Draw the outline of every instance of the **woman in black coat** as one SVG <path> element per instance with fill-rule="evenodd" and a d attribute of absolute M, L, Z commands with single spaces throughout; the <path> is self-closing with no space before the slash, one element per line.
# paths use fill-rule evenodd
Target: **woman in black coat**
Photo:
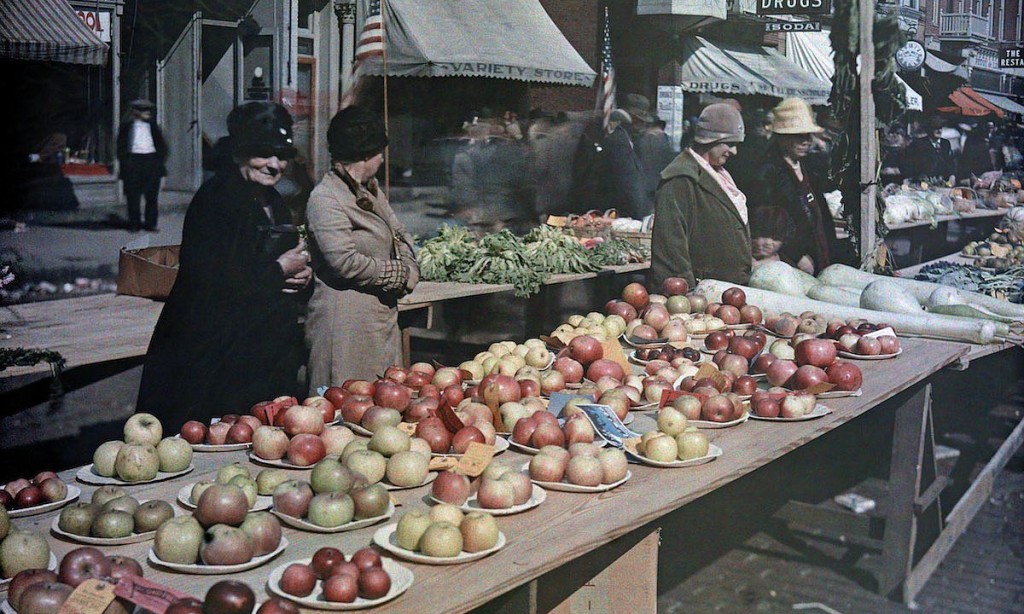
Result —
<path fill-rule="evenodd" d="M 296 151 L 292 144 L 291 119 L 286 110 L 277 104 L 258 102 L 237 107 L 227 118 L 234 163 L 223 168 L 196 192 L 185 217 L 178 275 L 151 339 L 142 378 L 137 410 L 157 415 L 168 432 L 176 431 L 189 419 L 203 420 L 229 413 L 245 413 L 255 402 L 298 392 L 297 373 L 300 362 L 301 332 L 297 321 L 304 289 L 310 280 L 309 257 L 293 226 L 283 200 L 274 188 Z"/>

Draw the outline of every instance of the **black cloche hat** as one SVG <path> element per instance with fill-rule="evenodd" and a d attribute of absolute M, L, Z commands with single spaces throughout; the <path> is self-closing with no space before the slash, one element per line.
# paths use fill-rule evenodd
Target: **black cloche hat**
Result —
<path fill-rule="evenodd" d="M 345 162 L 355 162 L 370 158 L 383 150 L 388 145 L 388 138 L 381 115 L 363 107 L 350 106 L 336 113 L 329 125 L 327 136 L 329 152 L 334 160 Z"/>
<path fill-rule="evenodd" d="M 253 155 L 263 157 L 277 156 L 283 158 L 292 158 L 298 153 L 294 145 L 292 128 L 293 120 L 287 110 L 279 104 L 265 101 L 257 101 L 243 104 L 230 112 L 227 118 L 228 133 L 231 138 L 233 152 L 237 155 Z"/>

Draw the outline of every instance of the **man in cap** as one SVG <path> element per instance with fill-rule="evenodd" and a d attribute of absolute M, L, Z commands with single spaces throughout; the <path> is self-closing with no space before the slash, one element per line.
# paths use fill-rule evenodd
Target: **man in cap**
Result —
<path fill-rule="evenodd" d="M 141 228 L 150 231 L 157 231 L 158 201 L 161 179 L 166 173 L 164 166 L 168 151 L 162 132 L 153 119 L 155 106 L 150 100 L 138 99 L 131 102 L 130 118 L 120 125 L 117 141 L 117 155 L 120 165 L 120 177 L 124 183 L 124 190 L 127 203 L 129 229 L 135 233 Z M 140 209 L 141 200 L 144 195 L 146 202 L 144 223 Z"/>
<path fill-rule="evenodd" d="M 752 262 L 746 200 L 725 168 L 726 161 L 736 153 L 736 144 L 744 140 L 744 124 L 739 111 L 729 104 L 717 103 L 705 108 L 696 122 L 693 144 L 680 153 L 661 173 L 661 183 L 657 191 L 654 227 L 652 241 L 652 264 L 647 278 L 650 287 L 659 288 L 667 277 L 683 277 L 693 286 L 698 279 L 709 278 L 744 284 L 749 280 Z"/>
<path fill-rule="evenodd" d="M 926 130 L 911 142 L 906 151 L 906 162 L 905 177 L 917 179 L 940 179 L 944 182 L 948 181 L 952 183 L 955 179 L 954 175 L 955 171 L 950 142 L 942 137 L 943 127 L 941 119 L 937 117 L 929 117 L 926 123 Z"/>

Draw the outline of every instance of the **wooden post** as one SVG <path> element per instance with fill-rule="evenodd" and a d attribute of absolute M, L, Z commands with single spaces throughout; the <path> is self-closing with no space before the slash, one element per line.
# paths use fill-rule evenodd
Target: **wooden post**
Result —
<path fill-rule="evenodd" d="M 877 172 L 876 165 L 877 137 L 875 121 L 875 107 L 872 94 L 875 58 L 873 40 L 874 0 L 859 0 L 860 98 L 861 137 L 860 148 L 860 182 L 863 187 L 860 198 L 860 244 L 862 266 L 867 265 L 871 262 L 874 254 L 876 231 L 876 214 L 875 204 L 877 188 L 875 184 Z"/>

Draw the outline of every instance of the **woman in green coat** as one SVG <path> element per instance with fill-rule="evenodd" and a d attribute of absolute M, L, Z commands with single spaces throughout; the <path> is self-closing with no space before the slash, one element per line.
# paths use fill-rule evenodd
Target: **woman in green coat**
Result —
<path fill-rule="evenodd" d="M 701 114 L 695 129 L 694 144 L 680 153 L 671 164 L 661 172 L 661 182 L 657 191 L 652 246 L 652 265 L 646 280 L 654 292 L 667 277 L 683 277 L 692 287 L 699 279 L 710 278 L 741 284 L 748 283 L 752 262 L 746 196 L 740 191 L 724 166 L 729 157 L 736 154 L 736 144 L 744 140 L 744 126 L 739 111 L 729 104 L 718 103 L 707 106 Z"/>

